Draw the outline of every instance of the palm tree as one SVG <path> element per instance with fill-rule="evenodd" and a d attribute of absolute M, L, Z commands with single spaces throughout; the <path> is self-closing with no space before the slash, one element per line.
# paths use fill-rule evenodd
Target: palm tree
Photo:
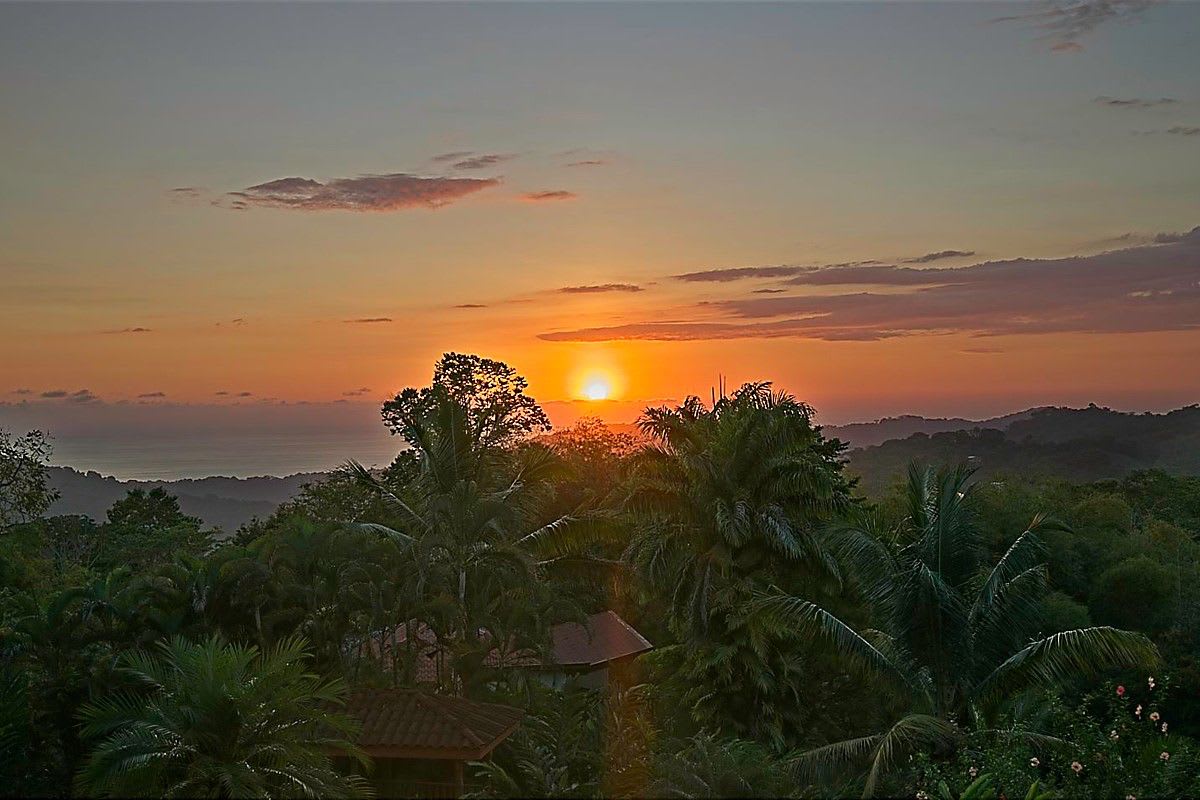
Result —
<path fill-rule="evenodd" d="M 638 427 L 656 443 L 643 452 L 630 505 L 638 519 L 637 530 L 626 554 L 651 584 L 673 587 L 669 602 L 683 634 L 702 639 L 718 596 L 770 571 L 777 562 L 803 562 L 833 576 L 838 570 L 815 537 L 816 523 L 849 506 L 849 483 L 841 473 L 839 441 L 823 439 L 812 420 L 812 409 L 783 392 L 773 393 L 767 383 L 745 385 L 731 395 L 719 397 L 709 409 L 695 396 L 677 408 L 647 409 Z"/>
<path fill-rule="evenodd" d="M 98 740 L 76 780 L 83 789 L 104 796 L 290 797 L 358 796 L 365 786 L 359 778 L 342 776 L 332 768 L 328 753 L 337 751 L 362 761 L 366 759 L 349 740 L 355 728 L 350 718 L 332 709 L 343 700 L 344 686 L 309 673 L 303 639 L 287 639 L 265 653 L 252 646 L 225 644 L 215 637 L 197 644 L 178 637 L 159 644 L 156 653 L 134 651 L 123 658 L 123 671 L 132 681 L 132 687 L 92 702 L 81 710 L 84 736 Z"/>
<path fill-rule="evenodd" d="M 1047 589 L 1047 574 L 1038 532 L 1050 524 L 1038 516 L 991 569 L 981 569 L 981 549 L 972 509 L 972 470 L 963 467 L 939 473 L 914 465 L 909 468 L 903 524 L 885 532 L 876 517 L 864 517 L 834 533 L 835 549 L 852 564 L 880 628 L 858 632 L 827 610 L 807 600 L 775 591 L 761 596 L 752 607 L 772 618 L 789 621 L 800 633 L 824 638 L 852 663 L 890 687 L 910 710 L 886 732 L 827 745 L 801 755 L 794 764 L 802 774 L 826 771 L 858 762 L 868 763 L 863 796 L 870 796 L 900 757 L 920 747 L 953 748 L 968 729 L 981 736 L 1000 705 L 1017 692 L 1052 688 L 1064 679 L 1092 675 L 1112 667 L 1148 667 L 1158 659 L 1154 646 L 1142 635 L 1106 627 L 1079 629 L 1031 640 L 1038 630 L 1041 599 Z"/>
<path fill-rule="evenodd" d="M 393 526 L 360 522 L 350 527 L 372 531 L 388 539 L 410 556 L 414 574 L 409 576 L 421 601 L 413 607 L 413 623 L 431 627 L 454 662 L 456 677 L 470 687 L 485 656 L 497 645 L 501 616 L 512 616 L 517 607 L 524 623 L 504 632 L 504 647 L 538 648 L 546 637 L 549 611 L 558 606 L 564 614 L 570 603 L 550 592 L 540 576 L 546 556 L 559 554 L 558 539 L 584 521 L 579 513 L 564 514 L 546 522 L 539 517 L 551 490 L 551 479 L 561 471 L 561 464 L 549 448 L 532 443 L 509 447 L 496 446 L 483 438 L 466 405 L 435 386 L 424 399 L 423 413 L 407 418 L 402 433 L 414 448 L 417 474 L 403 486 L 394 486 L 352 461 L 345 468 L 386 503 L 394 515 Z"/>
<path fill-rule="evenodd" d="M 839 568 L 819 542 L 818 529 L 850 504 L 850 483 L 842 474 L 840 441 L 824 439 L 812 420 L 812 409 L 784 393 L 772 392 L 768 384 L 748 384 L 707 406 L 694 396 L 676 408 L 649 409 L 638 424 L 653 444 L 637 457 L 629 503 L 633 532 L 624 555 L 653 596 L 667 607 L 665 617 L 678 645 L 661 647 L 649 658 L 679 691 L 677 706 L 687 709 L 696 723 L 733 735 L 772 740 L 780 748 L 805 725 L 801 689 L 808 663 L 797 657 L 798 645 L 787 626 L 745 610 L 755 593 L 777 582 L 837 586 Z"/>

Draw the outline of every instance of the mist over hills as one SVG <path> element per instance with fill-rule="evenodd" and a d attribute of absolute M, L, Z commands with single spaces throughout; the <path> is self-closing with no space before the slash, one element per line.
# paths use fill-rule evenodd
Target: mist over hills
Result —
<path fill-rule="evenodd" d="M 850 443 L 849 471 L 860 478 L 860 488 L 869 495 L 878 495 L 899 479 L 909 460 L 939 464 L 968 462 L 980 469 L 982 475 L 1010 472 L 1030 476 L 1055 476 L 1079 482 L 1116 478 L 1137 470 L 1156 468 L 1179 474 L 1200 474 L 1200 406 L 1193 405 L 1165 413 L 1129 413 L 1092 405 L 1085 408 L 1040 407 L 989 419 L 931 418 L 909 415 L 838 426 L 824 426 L 825 434 Z M 81 514 L 103 520 L 107 508 L 131 489 L 162 487 L 179 498 L 182 511 L 200 518 L 207 524 L 231 532 L 254 517 L 267 517 L 278 505 L 294 496 L 304 484 L 320 480 L 326 472 L 304 472 L 281 477 L 212 477 L 171 480 L 127 480 L 61 466 L 50 468 L 50 483 L 61 495 L 50 514 Z"/>

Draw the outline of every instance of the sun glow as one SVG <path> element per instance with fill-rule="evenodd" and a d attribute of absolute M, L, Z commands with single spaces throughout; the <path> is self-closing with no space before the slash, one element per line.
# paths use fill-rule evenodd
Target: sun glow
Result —
<path fill-rule="evenodd" d="M 597 376 L 588 379 L 583 388 L 583 395 L 587 400 L 594 401 L 599 401 L 609 399 L 611 392 L 611 387 L 608 381 L 602 377 Z"/>

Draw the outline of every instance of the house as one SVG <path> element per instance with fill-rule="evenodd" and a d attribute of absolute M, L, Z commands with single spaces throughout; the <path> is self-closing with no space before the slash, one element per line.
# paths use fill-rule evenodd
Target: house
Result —
<path fill-rule="evenodd" d="M 567 622 L 552 626 L 549 658 L 544 659 L 529 650 L 503 653 L 500 649 L 493 649 L 482 661 L 486 666 L 524 669 L 536 674 L 546 684 L 559 688 L 572 678 L 589 688 L 602 688 L 608 684 L 613 671 L 621 669 L 639 655 L 653 649 L 653 645 L 614 611 L 608 610 L 587 616 L 583 623 Z M 374 639 L 369 644 L 374 654 L 385 656 L 396 655 L 400 664 L 410 659 L 411 676 L 415 684 L 454 685 L 450 655 L 432 630 L 422 624 L 413 628 L 413 645 L 409 646 L 407 628 L 400 628 L 382 650 Z M 481 637 L 486 639 L 487 631 L 481 631 Z"/>
<path fill-rule="evenodd" d="M 465 791 L 464 771 L 466 762 L 486 759 L 500 743 L 515 731 L 525 711 L 500 704 L 475 702 L 464 698 L 435 695 L 412 689 L 362 689 L 351 693 L 343 710 L 362 724 L 355 743 L 373 759 L 374 767 L 368 777 L 378 797 L 459 798 Z"/>

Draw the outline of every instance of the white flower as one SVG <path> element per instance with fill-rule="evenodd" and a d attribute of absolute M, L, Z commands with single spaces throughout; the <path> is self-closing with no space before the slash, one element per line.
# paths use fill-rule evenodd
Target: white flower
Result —
<path fill-rule="evenodd" d="M 1036 757 L 1032 757 L 1029 763 L 1030 767 L 1037 768 L 1040 764 L 1040 760 Z"/>
<path fill-rule="evenodd" d="M 1154 722 L 1158 721 L 1160 717 L 1159 713 L 1155 711 L 1149 715 L 1149 719 Z"/>
<path fill-rule="evenodd" d="M 1160 760 L 1164 761 L 1164 762 L 1169 760 L 1170 756 L 1169 752 L 1164 751 L 1159 756 Z"/>
<path fill-rule="evenodd" d="M 1119 733 L 1115 730 L 1111 730 L 1109 737 L 1112 741 L 1117 741 L 1119 738 Z"/>
<path fill-rule="evenodd" d="M 1163 722 L 1161 728 L 1161 732 L 1165 734 L 1166 733 L 1167 733 L 1168 728 L 1168 724 L 1165 722 Z"/>
<path fill-rule="evenodd" d="M 1152 691 L 1155 687 L 1155 680 L 1152 676 L 1148 678 L 1148 686 Z"/>
<path fill-rule="evenodd" d="M 1084 767 L 1079 761 L 1073 761 L 1071 764 L 1071 769 L 1074 770 L 1077 774 L 1081 773 Z"/>
<path fill-rule="evenodd" d="M 975 778 L 978 774 L 978 768 L 974 766 L 971 766 L 968 771 L 969 777 Z"/>
<path fill-rule="evenodd" d="M 928 800 L 929 796 L 924 790 L 920 790 L 915 794 L 916 800 Z"/>
<path fill-rule="evenodd" d="M 1136 708 L 1135 711 L 1135 715 L 1139 717 L 1141 716 L 1143 706 L 1139 704 Z"/>

